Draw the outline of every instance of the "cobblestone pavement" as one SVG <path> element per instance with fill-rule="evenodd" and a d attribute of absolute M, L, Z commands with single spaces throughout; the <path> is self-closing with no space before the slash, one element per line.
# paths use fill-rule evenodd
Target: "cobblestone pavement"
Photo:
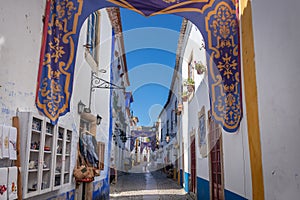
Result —
<path fill-rule="evenodd" d="M 172 179 L 166 177 L 166 174 L 159 171 L 154 171 L 146 169 L 146 171 L 140 170 L 143 169 L 138 167 L 140 166 L 136 166 L 128 173 L 122 173 L 118 178 L 117 183 L 110 186 L 110 199 L 113 200 L 174 200 L 190 200 L 192 199 L 189 194 L 186 194 L 183 188 L 180 187 L 177 182 Z"/>

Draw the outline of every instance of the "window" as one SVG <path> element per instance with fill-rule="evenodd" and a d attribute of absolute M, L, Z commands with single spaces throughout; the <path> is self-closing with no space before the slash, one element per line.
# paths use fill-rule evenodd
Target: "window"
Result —
<path fill-rule="evenodd" d="M 88 18 L 87 39 L 87 43 L 89 46 L 89 51 L 93 58 L 96 60 L 96 46 L 98 45 L 99 39 L 99 33 L 98 35 L 99 29 L 99 16 L 98 12 L 93 12 Z"/>
<path fill-rule="evenodd" d="M 104 164 L 105 148 L 105 143 L 101 142 L 98 142 L 99 158 L 99 168 L 100 170 L 104 170 Z"/>
<path fill-rule="evenodd" d="M 169 136 L 169 120 L 167 120 L 167 133 Z"/>
<path fill-rule="evenodd" d="M 84 133 L 86 131 L 90 131 L 90 126 L 91 126 L 89 121 L 81 118 L 80 121 L 80 134 Z"/>
<path fill-rule="evenodd" d="M 94 71 L 96 70 L 97 71 L 99 52 L 99 46 L 98 46 L 100 42 L 100 13 L 101 12 L 97 11 L 93 13 L 88 17 L 87 30 L 87 38 L 85 48 L 86 46 L 86 52 L 85 54 L 87 62 L 88 62 Z"/>
<path fill-rule="evenodd" d="M 173 127 L 174 119 L 173 115 L 174 111 L 171 111 L 171 132 L 173 132 Z"/>
<path fill-rule="evenodd" d="M 193 59 L 192 55 L 191 57 L 188 64 L 188 78 L 190 78 L 194 80 L 194 70 L 192 69 L 194 69 L 192 61 Z"/>
<path fill-rule="evenodd" d="M 175 101 L 175 108 L 174 106 L 175 112 L 175 125 L 177 128 L 177 119 L 178 121 L 177 116 L 177 112 L 176 112 L 178 108 L 176 107 L 178 106 L 177 103 L 177 98 Z"/>

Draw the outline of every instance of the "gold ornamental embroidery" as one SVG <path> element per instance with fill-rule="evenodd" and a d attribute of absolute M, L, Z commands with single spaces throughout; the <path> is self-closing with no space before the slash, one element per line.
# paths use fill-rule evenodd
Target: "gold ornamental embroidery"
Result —
<path fill-rule="evenodd" d="M 172 3 L 176 2 L 176 0 L 162 0 L 166 3 Z"/>
<path fill-rule="evenodd" d="M 209 69 L 213 82 L 211 87 L 212 97 L 212 114 L 216 120 L 222 122 L 226 128 L 233 129 L 238 126 L 241 116 L 241 107 L 239 94 L 240 78 L 238 68 L 238 45 L 234 38 L 238 33 L 238 25 L 235 16 L 235 11 L 231 9 L 227 3 L 221 1 L 206 17 L 206 29 L 208 33 L 208 48 L 212 50 L 210 57 Z"/>

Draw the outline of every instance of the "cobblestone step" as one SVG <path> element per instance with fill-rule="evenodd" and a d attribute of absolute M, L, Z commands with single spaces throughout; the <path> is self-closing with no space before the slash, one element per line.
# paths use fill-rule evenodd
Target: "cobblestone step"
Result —
<path fill-rule="evenodd" d="M 115 200 L 176 200 L 188 200 L 192 199 L 190 195 L 185 193 L 184 189 L 179 186 L 177 182 L 172 179 L 166 177 L 166 174 L 159 171 L 149 171 L 149 168 L 143 169 L 137 167 L 139 166 L 134 166 L 129 173 L 123 173 L 118 179 L 117 183 L 111 185 L 110 190 L 111 191 L 110 195 L 110 199 Z M 144 173 L 141 173 L 143 171 L 144 169 Z M 138 171 L 139 173 L 134 173 Z"/>

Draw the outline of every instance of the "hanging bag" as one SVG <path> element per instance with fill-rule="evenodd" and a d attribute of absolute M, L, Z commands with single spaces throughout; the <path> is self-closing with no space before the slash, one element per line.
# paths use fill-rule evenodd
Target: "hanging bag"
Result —
<path fill-rule="evenodd" d="M 88 166 L 87 164 L 82 157 L 80 151 L 78 153 L 78 160 L 77 165 L 73 171 L 73 174 L 75 178 L 76 182 L 92 182 L 94 179 L 94 171 L 93 167 Z"/>

